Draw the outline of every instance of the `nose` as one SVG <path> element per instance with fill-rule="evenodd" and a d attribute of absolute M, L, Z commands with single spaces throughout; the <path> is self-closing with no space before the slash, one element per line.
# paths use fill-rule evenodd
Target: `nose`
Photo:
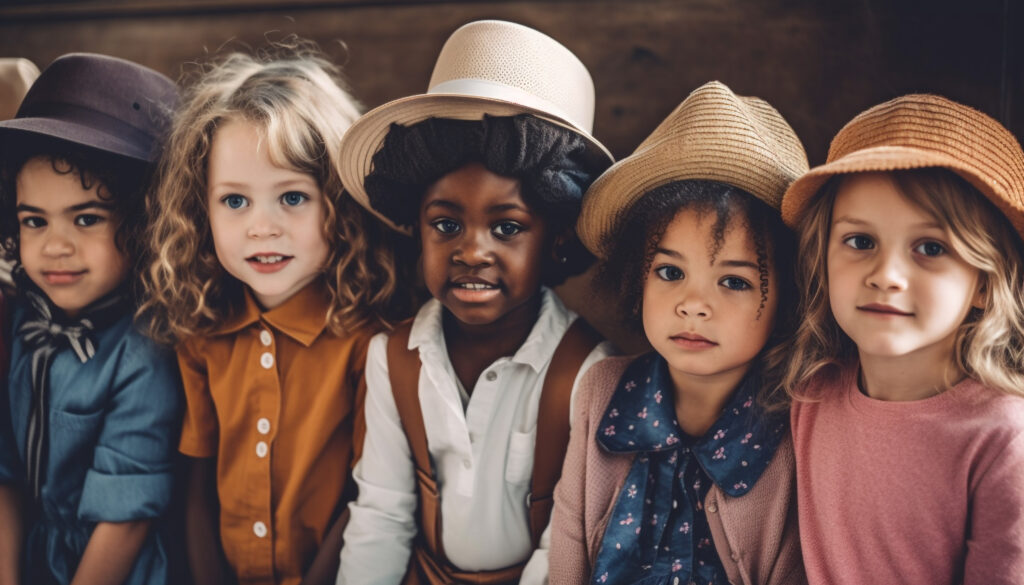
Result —
<path fill-rule="evenodd" d="M 471 267 L 491 265 L 495 262 L 489 230 L 467 231 L 459 242 L 452 255 L 453 263 L 460 264 Z"/>
<path fill-rule="evenodd" d="M 248 237 L 254 239 L 264 239 L 277 237 L 281 235 L 282 231 L 280 220 L 273 211 L 263 206 L 255 205 L 249 216 L 249 222 L 247 232 Z"/>
<path fill-rule="evenodd" d="M 680 300 L 676 306 L 676 314 L 683 317 L 706 319 L 712 315 L 711 306 L 704 300 L 704 296 L 697 291 L 690 289 L 685 294 Z"/>
<path fill-rule="evenodd" d="M 51 229 L 47 235 L 46 239 L 43 244 L 42 252 L 46 257 L 56 258 L 69 256 L 73 254 L 75 250 L 75 244 L 73 238 L 69 235 L 59 230 Z"/>
<path fill-rule="evenodd" d="M 905 267 L 905 260 L 899 250 L 891 249 L 889 250 L 881 250 L 876 254 L 875 262 L 866 278 L 865 284 L 870 288 L 882 291 L 897 291 L 905 289 L 907 285 L 907 273 Z"/>

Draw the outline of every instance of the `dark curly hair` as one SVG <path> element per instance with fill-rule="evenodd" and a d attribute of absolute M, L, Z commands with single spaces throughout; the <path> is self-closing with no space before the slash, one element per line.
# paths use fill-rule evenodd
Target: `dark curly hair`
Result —
<path fill-rule="evenodd" d="M 433 118 L 408 126 L 392 124 L 381 148 L 373 157 L 373 169 L 364 182 L 371 206 L 398 225 L 417 228 L 419 204 L 428 188 L 442 177 L 468 164 L 479 163 L 492 173 L 520 180 L 523 201 L 546 220 L 554 235 L 566 234 L 572 236 L 558 249 L 558 255 L 567 261 L 556 263 L 553 254 L 543 270 L 542 281 L 549 286 L 558 285 L 570 276 L 581 273 L 593 263 L 594 258 L 579 242 L 573 229 L 580 210 L 582 195 L 604 168 L 595 168 L 586 155 L 588 145 L 579 134 L 528 114 L 507 117 L 486 116 L 481 120 L 473 121 Z"/>
<path fill-rule="evenodd" d="M 774 329 L 760 355 L 763 388 L 762 404 L 773 409 L 785 403 L 785 393 L 781 391 L 781 379 L 786 358 L 783 346 L 792 336 L 795 326 L 795 310 L 797 298 L 794 269 L 796 243 L 795 236 L 782 222 L 779 212 L 745 191 L 723 183 L 705 180 L 683 180 L 660 186 L 643 195 L 628 211 L 615 230 L 606 236 L 606 246 L 611 252 L 607 260 L 600 265 L 596 280 L 597 285 L 617 296 L 625 323 L 635 330 L 642 330 L 641 310 L 644 286 L 654 255 L 667 227 L 681 211 L 689 209 L 702 214 L 713 214 L 716 220 L 712 228 L 712 257 L 720 251 L 729 227 L 736 225 L 746 226 L 753 240 L 760 279 L 760 290 L 763 308 L 768 296 L 770 276 L 774 271 L 779 301 L 776 312 Z"/>
<path fill-rule="evenodd" d="M 18 174 L 27 162 L 35 158 L 42 158 L 49 161 L 54 171 L 60 174 L 73 174 L 85 190 L 98 186 L 97 194 L 101 199 L 112 202 L 118 226 L 115 235 L 115 245 L 127 257 L 130 268 L 128 282 L 135 283 L 142 251 L 142 234 L 146 227 L 144 197 L 152 169 L 150 164 L 57 139 L 27 135 L 18 138 L 16 147 L 13 140 L 7 140 L 0 154 L 0 250 L 5 260 L 20 264 L 19 241 L 19 226 L 16 213 L 17 199 L 16 183 Z"/>

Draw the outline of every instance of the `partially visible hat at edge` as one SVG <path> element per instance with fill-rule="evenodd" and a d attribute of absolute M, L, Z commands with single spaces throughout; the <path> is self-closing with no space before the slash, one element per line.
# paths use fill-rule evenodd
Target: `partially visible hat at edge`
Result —
<path fill-rule="evenodd" d="M 43 71 L 25 96 L 14 119 L 0 122 L 0 143 L 16 146 L 18 140 L 30 136 L 47 137 L 150 163 L 156 159 L 178 100 L 177 86 L 167 77 L 151 69 L 123 59 L 98 54 L 74 53 L 60 56 Z"/>
<path fill-rule="evenodd" d="M 777 209 L 787 187 L 809 167 L 802 143 L 784 118 L 768 103 L 758 98 L 737 96 L 723 83 L 712 81 L 694 90 L 637 148 L 634 153 L 616 163 L 595 181 L 585 195 L 577 227 L 580 239 L 593 254 L 607 258 L 606 240 L 629 210 L 643 195 L 660 186 L 680 180 L 712 180 L 740 188 Z"/>
<path fill-rule="evenodd" d="M 38 67 L 28 59 L 22 58 L 0 58 L 0 120 L 6 120 L 14 117 L 20 104 L 29 88 L 40 74 Z"/>
<path fill-rule="evenodd" d="M 437 59 L 426 93 L 401 98 L 382 105 L 366 113 L 349 128 L 342 139 L 340 173 L 343 184 L 353 198 L 396 230 L 404 231 L 371 207 L 363 182 L 371 171 L 373 155 L 379 150 L 392 124 L 410 125 L 432 118 L 479 120 L 486 116 L 511 116 L 527 113 L 581 135 L 588 147 L 587 156 L 597 170 L 606 168 L 614 159 L 607 149 L 591 136 L 594 115 L 595 93 L 592 78 L 583 63 L 568 49 L 550 37 L 529 27 L 505 21 L 484 20 L 469 23 L 454 31 L 445 43 Z"/>
<path fill-rule="evenodd" d="M 811 170 L 792 185 L 785 194 L 782 207 L 783 219 L 790 226 L 797 227 L 808 203 L 830 178 L 837 175 L 859 172 L 904 170 L 931 167 L 945 168 L 961 176 L 995 204 L 1007 217 L 1018 232 L 1024 235 L 1024 153 L 1015 137 L 997 121 L 982 112 L 937 95 L 911 94 L 888 101 L 862 112 L 845 125 L 832 141 L 826 163 Z"/>

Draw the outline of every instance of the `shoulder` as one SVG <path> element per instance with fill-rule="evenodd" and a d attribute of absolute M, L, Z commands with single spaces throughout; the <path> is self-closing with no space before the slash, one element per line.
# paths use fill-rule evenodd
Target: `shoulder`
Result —
<path fill-rule="evenodd" d="M 606 358 L 596 363 L 587 370 L 580 381 L 580 391 L 584 397 L 583 401 L 588 411 L 603 411 L 614 395 L 621 377 L 628 367 L 638 356 L 615 356 Z"/>

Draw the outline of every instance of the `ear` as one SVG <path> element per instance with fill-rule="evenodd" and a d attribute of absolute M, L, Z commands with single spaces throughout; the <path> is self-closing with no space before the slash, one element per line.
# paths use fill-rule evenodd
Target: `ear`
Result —
<path fill-rule="evenodd" d="M 976 290 L 972 298 L 971 305 L 972 307 L 983 311 L 987 306 L 988 288 L 988 279 L 986 275 L 980 275 Z"/>
<path fill-rule="evenodd" d="M 566 245 L 573 236 L 571 230 L 557 235 L 552 242 L 551 252 L 553 260 L 558 264 L 565 264 L 568 260 Z"/>

